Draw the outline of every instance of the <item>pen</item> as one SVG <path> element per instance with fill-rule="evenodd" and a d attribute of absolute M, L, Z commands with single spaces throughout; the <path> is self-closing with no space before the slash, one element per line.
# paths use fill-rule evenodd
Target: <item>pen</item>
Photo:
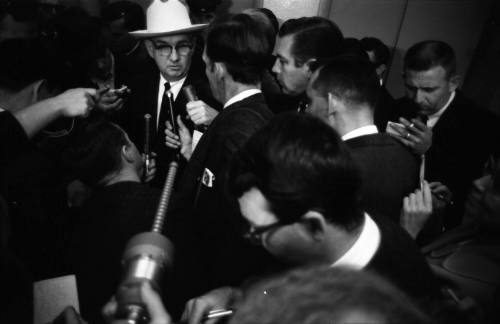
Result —
<path fill-rule="evenodd" d="M 204 316 L 203 321 L 205 321 L 211 319 L 225 317 L 232 315 L 234 311 L 231 309 L 218 309 L 216 310 L 211 311 L 206 315 Z"/>

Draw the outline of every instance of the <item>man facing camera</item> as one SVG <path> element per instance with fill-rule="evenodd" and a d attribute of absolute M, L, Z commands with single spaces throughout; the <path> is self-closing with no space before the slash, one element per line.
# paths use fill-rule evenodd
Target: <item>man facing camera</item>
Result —
<path fill-rule="evenodd" d="M 395 137 L 418 155 L 425 155 L 425 179 L 430 182 L 435 209 L 445 211 L 444 228 L 450 228 L 459 224 L 462 218 L 465 199 L 471 187 L 473 180 L 481 176 L 485 162 L 491 153 L 498 150 L 499 129 L 500 123 L 496 116 L 470 102 L 458 88 L 459 84 L 456 57 L 453 49 L 446 42 L 430 40 L 418 43 L 412 46 L 405 55 L 403 79 L 406 89 L 406 97 L 399 100 L 396 111 L 401 118 L 397 121 L 403 124 L 395 128 Z"/>
<path fill-rule="evenodd" d="M 206 24 L 192 24 L 189 17 L 188 9 L 184 3 L 178 0 L 172 0 L 166 1 L 154 0 L 147 9 L 146 14 L 147 29 L 130 32 L 133 37 L 143 40 L 152 63 L 143 68 L 143 72 L 124 82 L 130 87 L 131 93 L 126 104 L 118 117 L 118 121 L 136 143 L 142 147 L 144 140 L 144 115 L 148 113 L 151 117 L 150 133 L 151 137 L 151 150 L 156 152 L 158 156 L 158 170 L 154 184 L 161 187 L 164 183 L 168 165 L 177 153 L 164 145 L 165 122 L 174 119 L 179 115 L 192 133 L 195 125 L 204 126 L 210 124 L 217 113 L 218 104 L 213 98 L 201 64 L 196 65 L 197 60 L 202 61 L 196 46 L 198 35 L 206 26 Z M 193 86 L 197 95 L 200 100 L 192 102 L 181 90 L 188 85 Z"/>

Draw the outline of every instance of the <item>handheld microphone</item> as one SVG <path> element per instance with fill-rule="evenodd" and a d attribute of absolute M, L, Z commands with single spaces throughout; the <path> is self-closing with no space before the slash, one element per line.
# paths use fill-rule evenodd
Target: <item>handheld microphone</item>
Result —
<path fill-rule="evenodd" d="M 185 85 L 187 86 L 183 87 L 183 91 L 185 95 L 189 102 L 193 101 L 197 101 L 198 99 L 198 98 L 195 91 L 194 87 L 191 85 Z"/>
<path fill-rule="evenodd" d="M 149 114 L 145 114 L 144 117 L 144 146 L 145 164 L 145 168 L 144 177 L 146 176 L 149 171 L 150 161 L 150 127 L 151 115 Z"/>

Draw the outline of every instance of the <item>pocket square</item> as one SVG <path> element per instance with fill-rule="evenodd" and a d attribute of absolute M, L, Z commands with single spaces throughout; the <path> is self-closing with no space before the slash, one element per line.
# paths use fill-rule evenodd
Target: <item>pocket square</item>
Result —
<path fill-rule="evenodd" d="M 215 179 L 215 175 L 207 168 L 205 168 L 203 173 L 202 180 L 202 184 L 209 188 L 213 187 Z"/>

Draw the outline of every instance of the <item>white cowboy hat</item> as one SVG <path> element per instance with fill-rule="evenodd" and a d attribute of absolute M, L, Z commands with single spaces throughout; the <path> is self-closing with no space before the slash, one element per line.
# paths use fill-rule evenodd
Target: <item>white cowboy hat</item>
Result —
<path fill-rule="evenodd" d="M 192 24 L 189 17 L 188 8 L 178 0 L 153 0 L 146 11 L 146 17 L 147 29 L 130 32 L 131 35 L 138 38 L 148 38 L 195 32 L 205 28 L 208 24 Z"/>

